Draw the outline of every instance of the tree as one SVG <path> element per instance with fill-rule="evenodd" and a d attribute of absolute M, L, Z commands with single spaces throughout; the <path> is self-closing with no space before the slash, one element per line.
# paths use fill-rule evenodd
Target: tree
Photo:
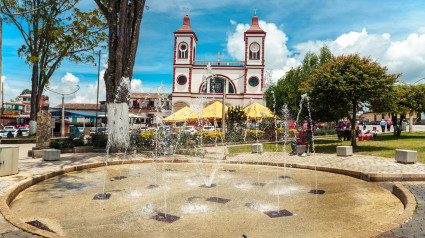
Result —
<path fill-rule="evenodd" d="M 403 82 L 395 86 L 393 92 L 384 100 L 374 103 L 373 107 L 372 107 L 374 111 L 379 112 L 389 112 L 391 115 L 391 119 L 393 123 L 394 131 L 395 136 L 401 136 L 401 124 L 406 117 L 407 113 L 409 113 L 410 121 L 409 128 L 409 132 L 413 132 L 413 128 L 411 128 L 413 123 L 413 112 L 421 113 L 425 111 L 425 84 L 418 85 L 414 85 L 406 84 Z M 400 120 L 400 125 L 397 124 Z"/>
<path fill-rule="evenodd" d="M 350 119 L 351 125 L 352 135 L 355 135 L 356 115 L 362 104 L 368 103 L 377 102 L 391 94 L 393 86 L 400 74 L 387 74 L 387 68 L 379 66 L 379 63 L 368 58 L 362 58 L 357 54 L 353 55 L 332 57 L 332 60 L 318 67 L 312 74 L 307 81 L 303 83 L 303 92 L 308 94 L 313 104 L 321 110 L 332 113 L 341 114 Z M 356 147 L 356 137 L 352 136 L 351 146 Z"/>
<path fill-rule="evenodd" d="M 16 0 L 3 0 L 2 10 L 8 16 L 4 19 L 9 23 L 14 24 L 20 32 L 25 42 L 18 50 L 18 56 L 25 58 L 26 63 L 32 67 L 32 74 L 30 126 L 31 135 L 35 133 L 37 113 L 40 109 L 39 102 L 45 88 L 48 84 L 51 77 L 65 59 L 77 63 L 94 63 L 94 57 L 90 53 L 103 42 L 106 40 L 106 34 L 103 32 L 105 28 L 104 22 L 98 9 L 86 12 L 81 11 L 75 7 L 79 0 L 59 0 L 55 1 L 49 0 L 20 1 Z M 19 14 L 24 12 L 28 12 L 25 14 Z"/>
<path fill-rule="evenodd" d="M 244 128 L 246 127 L 245 122 L 246 124 L 247 116 L 245 112 L 241 106 L 232 106 L 234 107 L 229 107 L 226 114 L 227 127 L 228 131 L 233 132 L 237 129 L 236 126 L 238 126 L 243 129 Z"/>
<path fill-rule="evenodd" d="M 268 89 L 265 93 L 266 102 L 268 107 L 277 114 L 281 114 L 284 104 L 287 104 L 290 115 L 296 115 L 300 109 L 299 107 L 302 93 L 300 89 L 301 84 L 307 80 L 314 69 L 327 62 L 333 57 L 327 45 L 321 48 L 319 56 L 313 53 L 307 53 L 304 58 L 303 65 L 299 66 L 288 71 L 284 77 L 278 80 L 277 84 L 270 87 Z M 314 105 L 312 105 L 314 118 L 318 117 L 314 111 L 315 109 Z M 322 120 L 328 118 L 321 118 Z M 327 114 L 323 115 L 327 117 Z"/>
<path fill-rule="evenodd" d="M 129 146 L 130 141 L 129 132 L 128 105 L 130 89 L 130 83 L 132 78 L 139 38 L 140 26 L 145 5 L 145 0 L 94 0 L 107 20 L 108 28 L 108 67 L 105 73 L 104 77 L 106 88 L 106 99 L 108 115 L 108 127 L 109 131 L 108 138 L 108 147 L 112 152 L 117 151 L 125 151 Z"/>

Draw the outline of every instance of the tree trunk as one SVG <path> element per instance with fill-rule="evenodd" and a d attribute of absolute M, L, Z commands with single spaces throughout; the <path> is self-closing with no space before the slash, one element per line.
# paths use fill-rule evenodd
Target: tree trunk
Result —
<path fill-rule="evenodd" d="M 399 128 L 397 121 L 397 116 L 396 114 L 392 114 L 391 117 L 392 122 L 393 126 L 393 131 L 394 129 L 393 134 L 395 136 L 397 136 Z"/>
<path fill-rule="evenodd" d="M 33 64 L 32 69 L 32 75 L 31 79 L 32 85 L 32 89 L 30 107 L 30 131 L 30 135 L 34 135 L 36 134 L 37 118 L 37 114 L 39 110 L 39 101 L 37 101 L 38 95 L 38 89 L 37 91 L 38 85 L 38 64 Z"/>
<path fill-rule="evenodd" d="M 410 111 L 409 114 L 409 133 L 412 133 L 413 131 L 413 111 Z"/>
<path fill-rule="evenodd" d="M 356 141 L 357 136 L 356 136 L 355 132 L 356 124 L 356 117 L 357 107 L 356 103 L 353 103 L 352 114 L 351 119 L 350 117 L 351 127 L 351 145 L 354 149 L 357 146 Z"/>
<path fill-rule="evenodd" d="M 397 131 L 396 137 L 397 135 L 398 137 L 402 135 L 401 134 L 403 126 L 403 120 L 405 119 L 405 115 L 403 114 L 401 114 L 400 117 L 400 125 Z"/>

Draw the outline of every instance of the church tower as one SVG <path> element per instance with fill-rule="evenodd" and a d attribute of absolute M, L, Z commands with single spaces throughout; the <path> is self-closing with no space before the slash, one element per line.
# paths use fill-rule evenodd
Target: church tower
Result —
<path fill-rule="evenodd" d="M 179 29 L 174 32 L 174 46 L 173 81 L 173 92 L 190 94 L 192 85 L 192 71 L 194 63 L 196 59 L 196 45 L 198 40 L 194 31 L 192 31 L 190 24 L 190 19 L 188 15 L 186 15 L 183 20 L 183 25 Z"/>
<path fill-rule="evenodd" d="M 244 33 L 245 49 L 245 72 L 244 93 L 248 95 L 251 94 L 257 94 L 262 93 L 263 84 L 264 76 L 264 49 L 266 32 L 261 29 L 258 22 L 258 16 L 254 14 L 251 27 Z"/>

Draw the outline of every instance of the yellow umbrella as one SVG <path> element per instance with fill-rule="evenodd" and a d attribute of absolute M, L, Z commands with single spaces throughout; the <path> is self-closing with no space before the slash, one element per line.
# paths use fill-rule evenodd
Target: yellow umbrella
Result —
<path fill-rule="evenodd" d="M 187 106 L 186 106 L 181 109 L 173 114 L 163 119 L 163 122 L 183 122 L 194 112 Z"/>
<path fill-rule="evenodd" d="M 248 118 L 251 119 L 258 119 L 263 117 L 270 118 L 271 118 L 275 116 L 273 112 L 268 108 L 256 102 L 255 102 L 250 105 L 246 107 L 243 109 L 247 115 Z"/>
<path fill-rule="evenodd" d="M 212 104 L 206 107 L 199 113 L 194 113 L 188 117 L 188 120 L 196 120 L 204 118 L 204 119 L 208 119 L 210 120 L 216 118 L 214 119 L 221 120 L 222 118 L 222 103 L 221 103 L 217 101 Z M 225 106 L 225 110 L 229 109 L 227 108 L 229 107 Z"/>

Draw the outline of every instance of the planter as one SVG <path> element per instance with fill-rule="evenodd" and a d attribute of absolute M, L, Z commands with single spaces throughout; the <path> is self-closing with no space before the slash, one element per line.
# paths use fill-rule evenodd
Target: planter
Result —
<path fill-rule="evenodd" d="M 29 139 L 2 139 L 0 140 L 0 144 L 31 144 L 36 143 L 36 138 L 31 138 Z"/>
<path fill-rule="evenodd" d="M 84 153 L 93 152 L 93 146 L 77 146 L 73 148 L 73 153 Z"/>

